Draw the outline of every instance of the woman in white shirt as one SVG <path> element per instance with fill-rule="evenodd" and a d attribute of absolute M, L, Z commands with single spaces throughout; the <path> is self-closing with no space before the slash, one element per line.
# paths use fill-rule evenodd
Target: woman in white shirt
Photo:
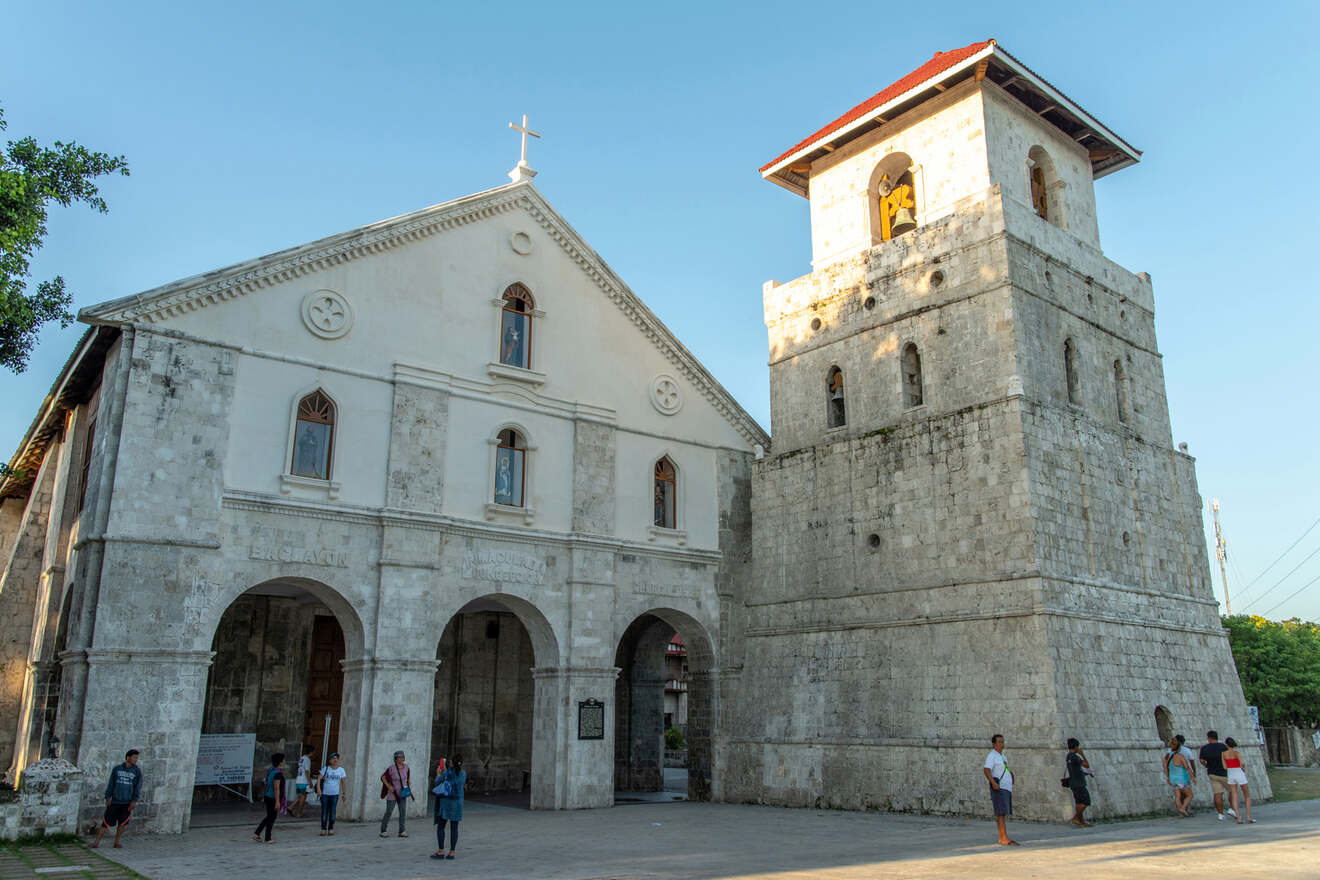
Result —
<path fill-rule="evenodd" d="M 337 805 L 341 792 L 342 781 L 347 777 L 346 771 L 340 767 L 340 757 L 337 752 L 331 754 L 316 783 L 316 789 L 321 805 L 321 827 L 320 836 L 333 836 Z"/>

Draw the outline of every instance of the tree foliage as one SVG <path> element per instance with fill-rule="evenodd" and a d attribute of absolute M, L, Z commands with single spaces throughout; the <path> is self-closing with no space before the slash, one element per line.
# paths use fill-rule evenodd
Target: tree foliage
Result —
<path fill-rule="evenodd" d="M 1320 727 L 1320 628 L 1316 624 L 1293 619 L 1281 622 L 1270 621 L 1260 616 L 1239 615 L 1223 618 L 1247 702 L 1258 707 L 1262 725 L 1272 726 L 1293 725 L 1304 727 Z"/>
<path fill-rule="evenodd" d="M 41 326 L 56 319 L 65 327 L 74 319 L 69 309 L 72 298 L 61 276 L 38 284 L 34 292 L 28 293 L 29 260 L 46 235 L 47 206 L 52 202 L 67 207 L 79 201 L 104 214 L 108 208 L 94 181 L 99 176 L 115 173 L 130 174 L 125 158 L 90 151 L 75 143 L 55 142 L 53 148 L 39 146 L 32 137 L 8 142 L 6 150 L 0 151 L 0 366 L 22 373 Z M 0 108 L 0 130 L 7 128 Z"/>

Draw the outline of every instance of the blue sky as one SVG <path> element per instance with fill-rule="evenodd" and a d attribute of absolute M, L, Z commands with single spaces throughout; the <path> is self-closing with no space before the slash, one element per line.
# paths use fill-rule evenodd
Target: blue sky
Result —
<path fill-rule="evenodd" d="M 761 282 L 809 273 L 807 203 L 758 177 L 756 167 L 933 55 L 990 36 L 1146 153 L 1141 164 L 1097 182 L 1102 242 L 1111 260 L 1153 276 L 1175 442 L 1189 442 L 1205 498 L 1219 497 L 1229 546 L 1233 610 L 1320 619 L 1320 555 L 1320 525 L 1267 569 L 1320 515 L 1315 329 L 1320 312 L 1311 248 L 1320 188 L 1315 170 L 1314 36 L 1320 17 L 1314 4 L 1166 4 L 942 3 L 923 13 L 875 3 L 647 4 L 227 3 L 11 3 L 0 20 L 0 95 L 12 138 L 65 139 L 129 157 L 133 175 L 104 184 L 111 214 L 56 209 L 34 278 L 63 274 L 81 307 L 504 183 L 517 155 L 517 137 L 506 125 L 526 111 L 545 138 L 530 145 L 539 188 L 763 425 L 770 426 Z M 0 372 L 0 459 L 11 455 L 77 336 L 78 327 L 48 330 L 23 377 Z"/>

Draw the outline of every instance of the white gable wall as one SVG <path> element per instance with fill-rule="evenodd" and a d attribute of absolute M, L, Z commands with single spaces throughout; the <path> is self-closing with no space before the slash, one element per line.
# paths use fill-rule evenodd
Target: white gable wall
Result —
<path fill-rule="evenodd" d="M 522 425 L 533 446 L 526 499 L 535 529 L 571 531 L 575 403 L 618 428 L 616 528 L 619 538 L 652 541 L 651 473 L 657 456 L 668 453 L 680 468 L 680 527 L 691 547 L 718 547 L 715 448 L 751 450 L 749 441 L 683 377 L 682 371 L 598 286 L 529 211 L 518 208 L 162 321 L 163 327 L 236 346 L 234 416 L 224 482 L 231 489 L 317 499 L 325 492 L 282 483 L 297 398 L 320 386 L 338 405 L 332 481 L 338 484 L 337 503 L 379 508 L 385 503 L 389 436 L 396 365 L 419 369 L 452 383 L 442 512 L 467 519 L 484 519 L 491 494 L 489 440 L 502 425 Z M 529 287 L 543 316 L 534 320 L 531 369 L 546 376 L 539 387 L 490 375 L 487 365 L 498 360 L 499 309 L 493 302 L 515 280 Z M 351 331 L 339 339 L 321 339 L 305 327 L 300 314 L 304 296 L 321 288 L 336 291 L 349 299 L 356 317 Z M 663 415 L 652 404 L 649 386 L 660 373 L 677 379 L 684 403 L 676 415 Z M 522 256 L 509 245 L 520 231 L 532 239 L 532 253 Z"/>

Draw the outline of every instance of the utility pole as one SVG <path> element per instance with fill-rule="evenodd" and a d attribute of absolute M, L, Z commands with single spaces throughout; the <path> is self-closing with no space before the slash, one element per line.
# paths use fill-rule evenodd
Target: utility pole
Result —
<path fill-rule="evenodd" d="M 1226 614 L 1231 617 L 1231 608 L 1226 571 L 1226 542 L 1223 536 L 1219 516 L 1220 505 L 1218 499 L 1211 499 L 1210 506 L 1212 512 L 1214 531 L 1216 543 L 1216 556 L 1219 564 L 1224 593 L 1224 599 Z"/>

